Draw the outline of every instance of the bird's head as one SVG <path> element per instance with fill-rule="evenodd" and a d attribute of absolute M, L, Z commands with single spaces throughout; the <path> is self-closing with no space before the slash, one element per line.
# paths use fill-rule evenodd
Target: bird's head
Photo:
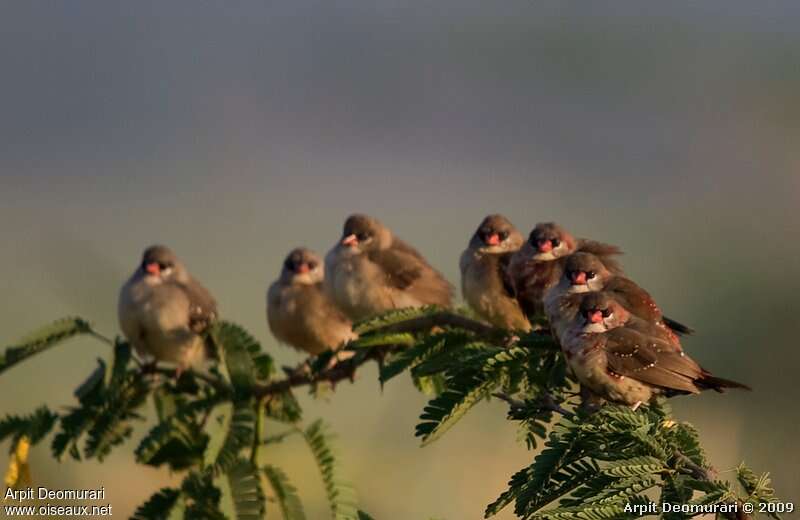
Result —
<path fill-rule="evenodd" d="M 552 222 L 538 223 L 535 228 L 531 231 L 527 245 L 530 247 L 533 253 L 532 258 L 537 261 L 551 261 L 571 254 L 575 249 L 576 242 L 573 236 L 560 226 Z"/>
<path fill-rule="evenodd" d="M 495 254 L 516 251 L 521 247 L 523 241 L 522 236 L 507 218 L 498 214 L 494 214 L 486 217 L 475 232 L 468 246 L 472 249 L 484 253 Z"/>
<path fill-rule="evenodd" d="M 583 333 L 601 333 L 624 325 L 630 319 L 630 313 L 620 305 L 618 301 L 610 293 L 602 292 L 596 292 L 585 295 L 582 300 L 577 318 Z"/>
<path fill-rule="evenodd" d="M 183 281 L 187 275 L 184 266 L 172 250 L 165 246 L 161 245 L 155 245 L 148 248 L 144 251 L 139 269 L 144 278 L 152 283 L 158 283 L 174 279 Z"/>
<path fill-rule="evenodd" d="M 338 246 L 351 254 L 359 254 L 367 252 L 386 248 L 391 244 L 392 236 L 390 231 L 383 224 L 373 217 L 361 214 L 352 214 L 345 222 L 342 235 Z"/>
<path fill-rule="evenodd" d="M 321 282 L 324 276 L 324 268 L 319 256 L 314 252 L 308 249 L 300 247 L 293 250 L 288 254 L 283 264 L 281 274 L 281 281 L 289 284 L 293 283 L 311 285 Z"/>
<path fill-rule="evenodd" d="M 611 276 L 611 272 L 607 269 L 600 259 L 593 254 L 579 252 L 572 255 L 566 260 L 563 279 L 568 286 L 567 292 L 571 293 L 594 292 L 602 290 L 608 280 Z"/>

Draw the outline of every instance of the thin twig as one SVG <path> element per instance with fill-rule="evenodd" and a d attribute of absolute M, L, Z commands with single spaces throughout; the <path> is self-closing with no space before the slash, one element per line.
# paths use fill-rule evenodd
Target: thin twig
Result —
<path fill-rule="evenodd" d="M 536 401 L 536 403 L 541 410 L 554 412 L 566 417 L 570 418 L 574 417 L 574 413 L 562 407 L 551 393 L 543 393 Z M 505 393 L 499 392 L 491 394 L 494 396 L 508 403 L 512 409 L 519 410 L 524 410 L 528 405 L 523 401 L 516 399 Z"/>
<path fill-rule="evenodd" d="M 708 482 L 712 482 L 716 481 L 716 473 L 712 470 L 701 466 L 692 461 L 689 457 L 680 451 L 676 451 L 674 455 L 675 461 L 681 465 L 688 473 L 692 477 L 698 480 Z M 719 514 L 730 520 L 748 520 L 753 517 L 742 510 L 742 503 L 739 501 L 734 502 L 726 502 L 732 505 L 736 505 L 736 512 L 720 512 Z"/>
<path fill-rule="evenodd" d="M 489 339 L 501 339 L 506 337 L 510 334 L 503 329 L 496 328 L 478 321 L 450 312 L 446 311 L 410 319 L 382 328 L 381 332 L 413 332 L 432 329 L 430 328 L 449 326 L 464 329 Z"/>
<path fill-rule="evenodd" d="M 283 379 L 261 385 L 257 385 L 254 389 L 254 395 L 258 398 L 270 395 L 281 394 L 295 387 L 325 382 L 336 383 L 346 379 L 352 381 L 356 369 L 371 360 L 378 360 L 387 353 L 404 348 L 398 345 L 388 345 L 370 348 L 366 356 L 356 356 L 341 361 L 316 373 L 310 372 L 307 361 L 301 364 Z"/>

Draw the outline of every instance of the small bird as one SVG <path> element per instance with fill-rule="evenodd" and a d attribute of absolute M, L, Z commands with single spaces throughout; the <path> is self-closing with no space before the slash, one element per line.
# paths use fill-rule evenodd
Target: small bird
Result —
<path fill-rule="evenodd" d="M 267 294 L 267 319 L 269 327 L 275 337 L 280 341 L 312 355 L 317 355 L 329 349 L 334 351 L 357 336 L 352 332 L 352 323 L 335 305 L 323 289 L 324 267 L 320 257 L 311 250 L 304 248 L 296 248 L 289 253 L 285 260 L 279 277 L 269 288 Z"/>
<path fill-rule="evenodd" d="M 192 277 L 173 251 L 164 246 L 156 245 L 145 249 L 140 264 L 122 288 L 119 296 L 118 313 L 120 327 L 139 355 L 177 364 L 177 375 L 189 367 L 196 367 L 213 354 L 201 335 L 217 317 L 217 304 L 208 290 Z"/>
<path fill-rule="evenodd" d="M 325 260 L 325 288 L 335 303 L 352 321 L 360 320 L 391 309 L 421 306 L 431 304 L 447 307 L 451 304 L 453 288 L 439 272 L 432 268 L 418 251 L 394 235 L 389 229 L 376 219 L 362 214 L 353 214 L 346 220 L 341 240 L 328 253 Z"/>
<path fill-rule="evenodd" d="M 618 273 L 614 273 L 596 256 L 592 254 L 579 252 L 572 255 L 566 260 L 563 276 L 559 283 L 546 298 L 554 298 L 561 293 L 577 293 L 597 291 L 611 292 L 624 308 L 637 317 L 667 328 L 677 334 L 691 334 L 693 329 L 676 321 L 664 316 L 655 301 L 649 293 L 634 282 Z"/>
<path fill-rule="evenodd" d="M 479 315 L 493 325 L 508 329 L 526 331 L 531 330 L 531 324 L 523 313 L 515 296 L 513 285 L 507 270 L 512 255 L 522 246 L 523 237 L 507 218 L 497 213 L 486 217 L 472 236 L 467 248 L 460 257 L 461 285 L 464 299 Z"/>
<path fill-rule="evenodd" d="M 703 390 L 712 389 L 720 392 L 727 388 L 738 388 L 750 390 L 749 386 L 737 382 L 715 377 L 666 339 L 656 326 L 645 323 L 634 326 L 627 325 L 630 319 L 626 310 L 613 296 L 603 294 L 584 298 L 570 327 L 559 337 L 561 346 L 569 365 L 580 383 L 594 395 L 610 401 L 630 405 L 635 409 L 641 404 L 648 402 L 656 395 L 696 394 Z"/>
<path fill-rule="evenodd" d="M 544 298 L 547 291 L 556 284 L 561 277 L 566 258 L 578 251 L 589 252 L 598 256 L 613 273 L 622 273 L 618 263 L 613 257 L 621 254 L 621 250 L 615 246 L 585 239 L 576 239 L 558 224 L 548 222 L 537 224 L 530 234 L 528 240 L 512 257 L 509 268 L 510 275 L 513 282 L 517 298 L 524 312 L 530 319 L 544 314 Z"/>

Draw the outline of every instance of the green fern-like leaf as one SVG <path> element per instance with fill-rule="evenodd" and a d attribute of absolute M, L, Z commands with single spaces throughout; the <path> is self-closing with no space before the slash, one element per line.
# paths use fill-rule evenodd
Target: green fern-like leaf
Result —
<path fill-rule="evenodd" d="M 353 327 L 353 331 L 360 336 L 377 331 L 384 328 L 412 319 L 433 315 L 443 310 L 436 306 L 425 306 L 423 307 L 412 307 L 397 309 L 356 323 Z"/>
<path fill-rule="evenodd" d="M 636 476 L 661 473 L 666 470 L 662 462 L 654 457 L 642 456 L 616 461 L 606 466 L 601 470 L 604 474 L 616 477 L 632 477 Z"/>
<path fill-rule="evenodd" d="M 192 472 L 187 475 L 182 484 L 181 490 L 182 495 L 186 497 L 186 510 L 184 518 L 189 519 L 197 518 L 207 520 L 228 520 L 226 516 L 220 511 L 220 504 L 222 495 L 218 487 L 214 485 L 212 475 L 208 472 Z"/>
<path fill-rule="evenodd" d="M 389 333 L 385 334 L 374 334 L 362 336 L 348 344 L 348 347 L 355 348 L 369 348 L 377 346 L 395 345 L 410 346 L 416 344 L 416 339 L 413 334 L 407 333 Z"/>
<path fill-rule="evenodd" d="M 252 394 L 252 389 L 258 377 L 254 357 L 264 355 L 259 344 L 247 331 L 237 325 L 227 322 L 218 322 L 213 327 L 211 334 L 215 345 L 221 348 L 229 378 L 237 396 L 242 399 L 247 398 Z"/>
<path fill-rule="evenodd" d="M 89 323 L 81 318 L 74 317 L 61 319 L 22 338 L 17 344 L 7 347 L 0 357 L 0 373 L 25 360 L 48 349 L 69 338 L 82 334 L 90 333 L 92 329 Z"/>
<path fill-rule="evenodd" d="M 58 418 L 57 414 L 53 413 L 46 406 L 41 406 L 31 414 L 27 416 L 8 415 L 0 421 L 0 443 L 8 437 L 12 439 L 11 446 L 14 447 L 22 436 L 26 436 L 32 445 L 36 444 L 52 430 Z"/>
<path fill-rule="evenodd" d="M 543 450 L 537 455 L 532 464 L 513 475 L 508 484 L 509 489 L 501 494 L 496 500 L 487 507 L 485 514 L 486 519 L 491 517 L 512 502 L 516 502 L 515 511 L 521 517 L 528 509 L 530 504 L 545 488 L 564 465 L 579 459 L 583 456 L 583 451 L 579 447 L 579 433 L 576 424 L 567 419 L 562 419 L 552 430 Z"/>
<path fill-rule="evenodd" d="M 201 463 L 204 449 L 209 438 L 190 417 L 182 414 L 176 414 L 153 427 L 150 431 L 141 441 L 135 452 L 135 456 L 138 463 L 150 465 L 157 467 L 165 463 L 174 471 L 188 468 Z"/>
<path fill-rule="evenodd" d="M 417 425 L 415 435 L 422 438 L 422 444 L 426 445 L 438 439 L 469 411 L 474 405 L 490 395 L 502 383 L 505 370 L 513 366 L 519 367 L 520 363 L 529 353 L 522 348 L 502 349 L 493 348 L 476 354 L 474 359 L 469 362 L 467 369 L 447 379 L 445 383 L 446 390 L 427 404 L 420 417 L 421 422 Z"/>
<path fill-rule="evenodd" d="M 80 450 L 78 447 L 78 443 L 82 435 L 91 424 L 94 414 L 90 408 L 77 407 L 79 408 L 72 408 L 66 415 L 62 415 L 59 422 L 60 430 L 54 437 L 52 443 L 52 450 L 54 457 L 60 461 L 64 453 L 68 451 L 71 457 L 75 460 L 81 460 Z"/>
<path fill-rule="evenodd" d="M 131 520 L 181 520 L 184 518 L 185 504 L 181 498 L 181 491 L 171 488 L 163 488 L 148 499 L 148 501 L 138 507 L 131 518 Z"/>
<path fill-rule="evenodd" d="M 631 514 L 626 515 L 624 508 L 624 504 L 589 504 L 584 506 L 552 509 L 539 512 L 531 516 L 525 517 L 534 520 L 573 520 L 577 519 L 594 520 L 618 520 L 628 518 L 633 518 Z"/>
<path fill-rule="evenodd" d="M 264 411 L 267 417 L 281 422 L 293 424 L 299 422 L 302 418 L 302 409 L 294 394 L 290 390 L 280 394 L 274 395 L 265 403 Z"/>
<path fill-rule="evenodd" d="M 255 466 L 248 460 L 240 459 L 230 467 L 225 476 L 230 490 L 236 520 L 262 520 L 265 510 L 265 498 L 261 488 L 259 472 Z"/>
<path fill-rule="evenodd" d="M 497 381 L 490 379 L 485 379 L 473 374 L 454 381 L 446 382 L 447 389 L 437 397 L 430 401 L 420 417 L 421 422 L 416 426 L 415 436 L 422 437 L 422 444 L 427 445 L 439 438 L 454 425 L 476 404 L 488 396 L 497 385 Z"/>
<path fill-rule="evenodd" d="M 142 420 L 136 411 L 144 404 L 149 394 L 148 384 L 135 372 L 129 372 L 124 376 L 126 381 L 111 381 L 100 405 L 95 408 L 91 423 L 86 432 L 87 438 L 84 453 L 87 458 L 97 457 L 100 462 L 109 454 L 113 447 L 119 445 L 131 435 L 133 429 L 130 423 L 134 420 Z"/>
<path fill-rule="evenodd" d="M 433 352 L 444 346 L 444 339 L 439 335 L 431 335 L 409 348 L 401 351 L 391 358 L 388 361 L 381 369 L 380 374 L 380 381 L 384 383 L 411 367 L 415 366 L 427 357 Z"/>
<path fill-rule="evenodd" d="M 212 468 L 217 473 L 226 471 L 236 464 L 242 449 L 251 446 L 254 433 L 256 419 L 252 405 L 248 402 L 239 402 L 231 406 L 220 406 L 221 415 L 218 422 L 219 428 L 209 433 L 209 440 L 203 457 L 204 466 Z"/>
<path fill-rule="evenodd" d="M 353 486 L 344 481 L 339 473 L 338 463 L 333 448 L 334 436 L 329 433 L 326 425 L 321 420 L 317 420 L 304 431 L 304 436 L 320 471 L 333 516 L 337 520 L 347 520 L 357 518 L 356 498 Z"/>
<path fill-rule="evenodd" d="M 276 502 L 281 511 L 284 520 L 305 520 L 306 518 L 304 510 L 296 489 L 290 482 L 285 472 L 276 466 L 266 465 L 263 469 L 265 475 L 273 491 Z"/>

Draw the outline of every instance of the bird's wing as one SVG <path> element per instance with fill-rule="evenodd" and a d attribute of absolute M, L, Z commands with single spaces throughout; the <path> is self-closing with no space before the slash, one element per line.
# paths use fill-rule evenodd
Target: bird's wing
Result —
<path fill-rule="evenodd" d="M 662 312 L 651 295 L 645 290 L 629 279 L 621 276 L 616 276 L 610 280 L 604 289 L 613 292 L 620 303 L 630 312 L 634 315 L 644 320 L 651 322 L 662 322 L 675 333 L 681 335 L 694 333 L 693 329 L 679 322 L 663 316 Z"/>
<path fill-rule="evenodd" d="M 209 291 L 194 279 L 190 279 L 188 283 L 178 283 L 179 287 L 183 290 L 187 297 L 189 302 L 189 326 L 194 332 L 199 333 L 204 331 L 208 326 L 212 322 L 217 318 L 217 303 Z"/>
<path fill-rule="evenodd" d="M 608 368 L 615 374 L 628 377 L 653 386 L 690 393 L 697 393 L 698 389 L 693 381 L 702 374 L 699 366 L 689 357 L 669 349 L 668 345 L 660 345 L 661 340 L 622 327 L 608 332 L 604 348 L 606 355 Z"/>
<path fill-rule="evenodd" d="M 507 296 L 512 298 L 516 298 L 516 292 L 510 272 L 510 262 L 514 252 L 510 252 L 499 255 L 497 265 L 498 273 L 504 290 Z"/>
<path fill-rule="evenodd" d="M 630 279 L 621 276 L 617 276 L 608 281 L 604 290 L 612 292 L 619 303 L 634 315 L 644 320 L 651 322 L 657 322 L 661 320 L 661 312 L 655 301 L 649 293 Z"/>
<path fill-rule="evenodd" d="M 620 262 L 615 257 L 623 254 L 622 250 L 618 247 L 613 245 L 586 239 L 579 239 L 576 252 L 583 252 L 592 254 L 600 259 L 608 270 L 617 275 L 621 275 L 623 272 Z"/>
<path fill-rule="evenodd" d="M 423 269 L 428 266 L 423 257 L 411 246 L 399 239 L 395 238 L 390 248 L 381 250 L 372 251 L 368 253 L 368 259 L 378 265 L 384 273 L 389 286 L 401 290 L 406 289 L 423 276 Z"/>

